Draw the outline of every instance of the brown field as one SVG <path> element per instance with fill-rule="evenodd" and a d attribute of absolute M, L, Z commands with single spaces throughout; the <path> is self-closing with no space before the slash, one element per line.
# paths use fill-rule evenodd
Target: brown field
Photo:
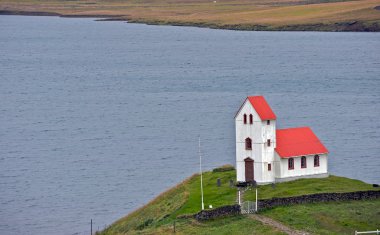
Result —
<path fill-rule="evenodd" d="M 30 14 L 41 15 L 45 13 L 52 13 L 64 16 L 92 16 L 152 24 L 188 25 L 205 27 L 247 30 L 310 30 L 333 31 L 380 31 L 380 0 L 361 0 L 353 1 L 329 0 L 208 0 L 106 0 L 0 0 L 0 14 Z"/>

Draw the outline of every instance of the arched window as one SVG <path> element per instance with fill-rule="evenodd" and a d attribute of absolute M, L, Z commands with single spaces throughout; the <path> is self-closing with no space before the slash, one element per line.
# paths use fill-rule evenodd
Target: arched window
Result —
<path fill-rule="evenodd" d="M 253 124 L 253 115 L 251 114 L 250 113 L 249 118 L 250 124 Z"/>
<path fill-rule="evenodd" d="M 319 155 L 315 155 L 314 158 L 314 167 L 318 167 L 320 165 L 319 160 Z"/>
<path fill-rule="evenodd" d="M 301 168 L 306 168 L 307 166 L 306 162 L 306 158 L 307 157 L 303 156 L 301 158 Z"/>
<path fill-rule="evenodd" d="M 247 124 L 247 115 L 245 113 L 243 116 L 243 120 L 244 124 Z"/>
<path fill-rule="evenodd" d="M 246 138 L 245 141 L 245 149 L 247 150 L 251 150 L 252 148 L 252 142 L 250 138 Z"/>
<path fill-rule="evenodd" d="M 289 158 L 288 161 L 288 169 L 290 170 L 294 169 L 294 159 L 293 158 Z"/>

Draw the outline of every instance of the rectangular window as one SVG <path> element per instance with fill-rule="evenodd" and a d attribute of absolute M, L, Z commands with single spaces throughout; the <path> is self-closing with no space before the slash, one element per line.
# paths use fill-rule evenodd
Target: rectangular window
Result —
<path fill-rule="evenodd" d="M 306 157 L 304 156 L 302 157 L 301 158 L 301 168 L 306 168 L 307 167 L 306 162 Z"/>
<path fill-rule="evenodd" d="M 267 145 L 269 148 L 271 144 L 271 140 L 269 138 L 267 141 Z"/>
<path fill-rule="evenodd" d="M 314 158 L 314 167 L 319 167 L 319 155 L 315 155 Z"/>
<path fill-rule="evenodd" d="M 289 170 L 293 170 L 294 168 L 294 159 L 293 158 L 289 158 L 288 161 L 288 168 Z"/>
<path fill-rule="evenodd" d="M 270 120 L 267 120 L 267 125 L 270 125 Z"/>
<path fill-rule="evenodd" d="M 269 162 L 268 167 L 268 171 L 271 171 L 271 164 Z"/>
<path fill-rule="evenodd" d="M 245 149 L 247 150 L 251 150 L 252 148 L 252 140 L 250 138 L 246 138 L 245 141 Z"/>

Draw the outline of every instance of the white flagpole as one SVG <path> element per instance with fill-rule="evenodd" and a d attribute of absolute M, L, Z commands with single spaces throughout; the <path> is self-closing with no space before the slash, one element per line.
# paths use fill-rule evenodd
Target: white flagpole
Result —
<path fill-rule="evenodd" d="M 201 140 L 199 135 L 199 149 L 200 165 L 200 169 L 201 185 L 201 207 L 203 211 L 204 209 L 204 205 L 203 190 L 203 183 L 202 168 L 202 164 L 201 149 Z"/>

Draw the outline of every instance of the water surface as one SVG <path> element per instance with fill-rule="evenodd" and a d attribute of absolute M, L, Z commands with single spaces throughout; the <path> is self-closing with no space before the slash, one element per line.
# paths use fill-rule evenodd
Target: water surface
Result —
<path fill-rule="evenodd" d="M 202 137 L 205 169 L 209 169 L 228 163 L 234 164 L 234 115 L 247 95 L 264 95 L 278 117 L 278 128 L 310 126 L 330 151 L 329 171 L 333 174 L 356 178 L 371 183 L 379 183 L 380 121 L 380 33 L 262 32 L 244 32 L 185 27 L 151 26 L 118 22 L 96 22 L 91 19 L 66 19 L 50 17 L 0 16 L 0 234 L 89 234 L 90 219 L 94 219 L 94 229 L 99 229 L 147 202 L 159 193 L 198 171 L 198 134 Z"/>

